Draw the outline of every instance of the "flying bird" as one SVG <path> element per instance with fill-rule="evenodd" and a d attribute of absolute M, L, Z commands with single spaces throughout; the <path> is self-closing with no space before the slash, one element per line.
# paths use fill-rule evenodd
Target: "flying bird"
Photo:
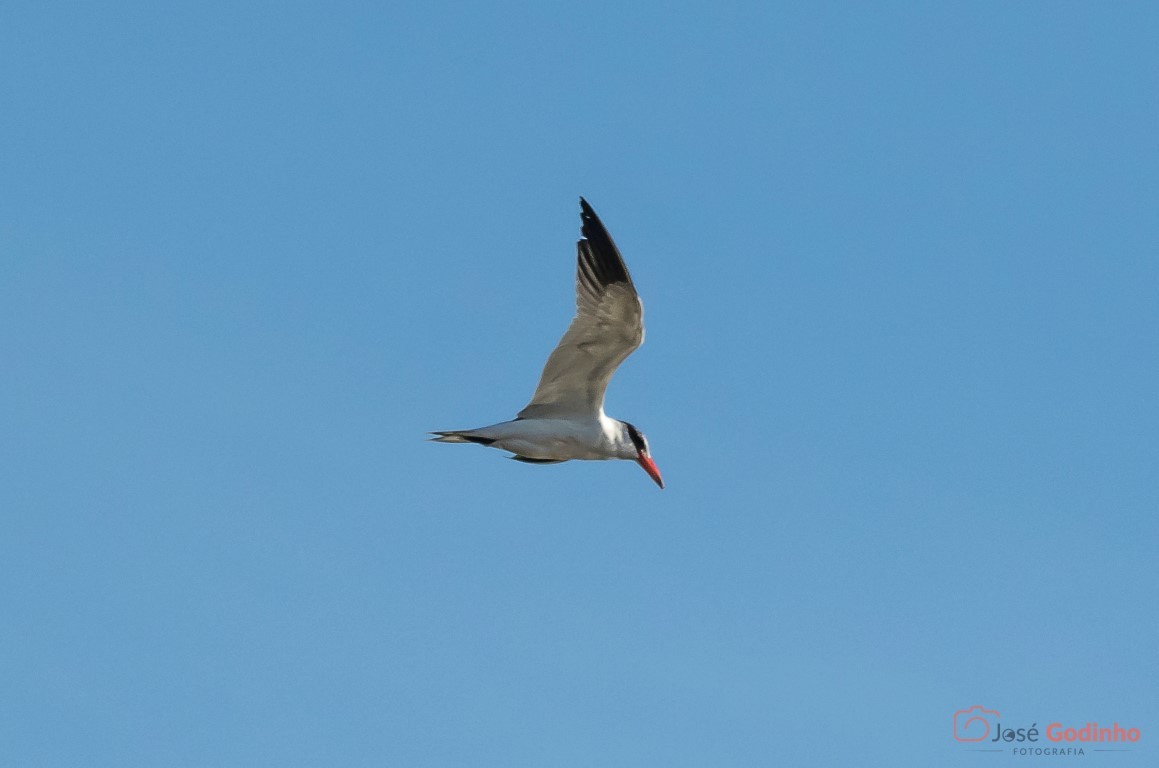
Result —
<path fill-rule="evenodd" d="M 608 417 L 603 410 L 606 387 L 616 369 L 644 340 L 643 307 L 619 250 L 593 208 L 581 197 L 581 239 L 577 242 L 576 316 L 548 359 L 530 403 L 519 412 L 515 419 L 476 429 L 432 432 L 432 441 L 446 443 L 475 443 L 512 452 L 515 460 L 535 464 L 552 464 L 570 460 L 599 460 L 620 459 L 636 461 L 661 489 L 665 484 L 651 456 L 648 440 L 634 425 Z"/>

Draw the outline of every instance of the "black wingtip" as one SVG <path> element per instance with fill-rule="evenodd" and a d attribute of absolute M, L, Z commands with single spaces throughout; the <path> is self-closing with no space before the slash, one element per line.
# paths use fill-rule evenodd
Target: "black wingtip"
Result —
<path fill-rule="evenodd" d="M 581 214 L 581 220 L 585 227 L 592 221 L 602 229 L 603 225 L 595 211 L 585 198 L 580 196 Z"/>
<path fill-rule="evenodd" d="M 588 202 L 581 196 L 581 226 L 580 257 L 582 274 L 582 265 L 585 259 L 596 282 L 601 285 L 608 285 L 618 282 L 631 283 L 631 278 L 620 254 L 605 226 Z M 585 251 L 589 254 L 587 258 L 583 255 Z"/>
<path fill-rule="evenodd" d="M 581 209 L 581 232 L 583 237 L 590 240 L 594 240 L 611 242 L 611 238 L 601 220 L 589 203 L 581 195 L 580 199 Z"/>

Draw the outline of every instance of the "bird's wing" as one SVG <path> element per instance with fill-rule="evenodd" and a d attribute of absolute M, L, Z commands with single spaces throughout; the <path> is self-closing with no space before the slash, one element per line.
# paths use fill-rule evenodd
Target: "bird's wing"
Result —
<path fill-rule="evenodd" d="M 578 258 L 576 287 L 577 297 L 577 315 L 546 363 L 537 388 L 529 404 L 518 414 L 518 418 L 556 418 L 597 414 L 602 409 L 605 391 L 613 372 L 643 342 L 644 334 L 642 305 L 620 253 L 601 221 L 587 202 L 581 197 L 582 239 L 577 242 Z"/>

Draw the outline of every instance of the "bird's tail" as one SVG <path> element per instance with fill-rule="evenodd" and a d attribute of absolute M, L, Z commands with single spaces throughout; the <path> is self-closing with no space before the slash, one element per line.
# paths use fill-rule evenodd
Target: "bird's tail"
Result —
<path fill-rule="evenodd" d="M 439 431 L 428 433 L 435 436 L 429 439 L 434 442 L 447 443 L 475 443 L 483 445 L 490 445 L 496 441 L 493 439 L 479 436 L 474 434 L 472 430 L 465 430 L 463 431 Z"/>

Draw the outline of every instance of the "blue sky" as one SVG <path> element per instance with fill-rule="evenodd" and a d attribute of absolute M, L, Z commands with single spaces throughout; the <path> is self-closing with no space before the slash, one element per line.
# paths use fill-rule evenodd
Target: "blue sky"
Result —
<path fill-rule="evenodd" d="M 416 3 L 14 3 L 0 10 L 0 354 L 0 763 L 27 766 L 949 766 L 1010 757 L 972 754 L 952 738 L 952 712 L 977 704 L 1001 712 L 1003 728 L 1116 721 L 1142 730 L 1130 753 L 1085 755 L 1090 764 L 1154 765 L 1159 747 L 1159 485 L 1159 100 L 1159 11 L 1149 3 Z M 661 492 L 630 462 L 522 466 L 484 448 L 425 444 L 424 432 L 503 421 L 526 403 L 545 358 L 570 319 L 579 195 L 590 199 L 619 243 L 645 302 L 649 339 L 614 378 L 607 410 L 645 430 L 669 487 Z"/>

